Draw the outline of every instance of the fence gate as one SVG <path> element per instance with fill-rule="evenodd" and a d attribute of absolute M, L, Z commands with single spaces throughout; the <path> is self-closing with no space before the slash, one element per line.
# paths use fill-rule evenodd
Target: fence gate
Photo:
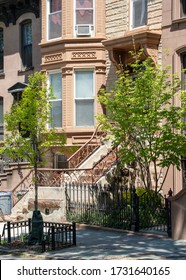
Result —
<path fill-rule="evenodd" d="M 170 203 L 167 198 L 155 193 L 152 191 L 148 191 L 139 196 L 139 229 L 142 231 L 149 231 L 154 232 L 152 231 L 164 232 L 170 234 L 171 227 L 170 212 Z"/>
<path fill-rule="evenodd" d="M 155 195 L 154 192 L 145 192 L 141 195 L 135 188 L 129 188 L 125 186 L 107 185 L 103 186 L 99 185 L 84 185 L 66 184 L 65 188 L 66 192 L 67 208 L 66 207 L 67 220 L 73 222 L 84 223 L 92 225 L 98 225 L 108 227 L 119 228 L 136 231 L 143 230 L 152 230 L 167 231 L 169 227 L 168 224 L 169 220 L 168 201 L 159 195 Z"/>

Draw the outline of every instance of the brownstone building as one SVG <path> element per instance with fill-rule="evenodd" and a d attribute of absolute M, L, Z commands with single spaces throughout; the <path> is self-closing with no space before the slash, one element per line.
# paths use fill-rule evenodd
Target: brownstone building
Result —
<path fill-rule="evenodd" d="M 16 0 L 12 1 L 6 1 L 2 0 L 0 3 L 0 140 L 4 140 L 4 130 L 3 117 L 4 113 L 8 111 L 14 99 L 17 100 L 20 94 L 26 85 L 28 76 L 34 72 L 40 70 L 40 49 L 39 45 L 41 37 L 40 26 L 41 27 L 39 1 L 20 1 Z"/>
<path fill-rule="evenodd" d="M 162 3 L 162 11 L 163 15 L 162 26 L 162 65 L 164 66 L 171 65 L 171 73 L 177 73 L 182 81 L 183 88 L 185 85 L 185 74 L 181 71 L 186 68 L 186 0 L 175 0 L 171 1 L 167 0 L 163 0 Z M 172 186 L 175 195 L 182 187 L 185 183 L 183 179 L 185 171 L 186 164 L 185 163 L 185 159 L 182 159 L 183 173 L 178 171 L 172 167 L 170 170 L 168 176 L 167 186 Z M 174 98 L 173 102 L 175 106 L 179 106 L 178 100 Z"/>

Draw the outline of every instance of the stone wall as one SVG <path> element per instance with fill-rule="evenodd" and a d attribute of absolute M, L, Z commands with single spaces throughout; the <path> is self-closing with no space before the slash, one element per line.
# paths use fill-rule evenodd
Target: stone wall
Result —
<path fill-rule="evenodd" d="M 186 189 L 182 189 L 182 190 L 170 199 L 171 203 L 171 214 L 172 232 L 172 238 L 177 239 L 182 239 L 186 240 Z"/>

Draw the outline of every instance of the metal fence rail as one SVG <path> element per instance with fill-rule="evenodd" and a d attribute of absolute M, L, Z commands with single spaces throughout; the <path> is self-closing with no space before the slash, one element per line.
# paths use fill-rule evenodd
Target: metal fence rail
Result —
<path fill-rule="evenodd" d="M 66 193 L 67 207 L 66 211 L 68 220 L 83 223 L 103 226 L 108 227 L 120 228 L 133 231 L 146 230 L 166 232 L 170 235 L 170 205 L 167 198 L 163 197 L 159 194 L 152 191 L 148 191 L 144 189 L 135 189 L 135 187 L 128 188 L 127 186 L 107 185 L 103 186 L 99 185 L 81 184 L 66 184 Z"/>
<path fill-rule="evenodd" d="M 41 244 L 37 244 L 41 246 L 41 251 L 43 252 L 47 250 L 55 250 L 55 249 L 67 247 L 76 245 L 76 224 L 74 223 L 56 223 L 44 222 L 43 225 L 43 239 Z M 31 227 L 32 227 L 31 219 L 30 219 L 26 221 L 16 222 L 7 222 L 4 226 L 2 234 L 3 240 L 7 242 L 8 243 L 10 243 L 16 240 L 20 240 L 21 241 L 26 243 L 24 244 L 29 244 L 29 235 L 32 229 Z"/>

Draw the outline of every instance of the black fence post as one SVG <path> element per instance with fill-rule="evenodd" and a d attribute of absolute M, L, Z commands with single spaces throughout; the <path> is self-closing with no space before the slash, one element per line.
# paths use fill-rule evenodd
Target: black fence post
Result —
<path fill-rule="evenodd" d="M 52 243 L 52 250 L 55 250 L 55 230 L 54 226 L 51 227 L 51 231 L 52 237 L 51 235 Z"/>
<path fill-rule="evenodd" d="M 76 223 L 74 222 L 72 223 L 73 231 L 73 245 L 76 246 Z"/>
<path fill-rule="evenodd" d="M 46 241 L 44 240 L 42 240 L 42 253 L 46 251 Z"/>
<path fill-rule="evenodd" d="M 29 218 L 28 221 L 28 230 L 30 234 L 31 231 L 31 218 Z"/>
<path fill-rule="evenodd" d="M 135 187 L 134 186 L 131 190 L 132 194 L 131 192 L 131 203 L 132 209 L 131 226 L 131 230 L 136 232 L 139 231 L 139 197 L 137 196 Z"/>
<path fill-rule="evenodd" d="M 11 243 L 11 232 L 10 221 L 8 221 L 7 224 L 7 231 L 8 239 L 8 243 Z"/>

